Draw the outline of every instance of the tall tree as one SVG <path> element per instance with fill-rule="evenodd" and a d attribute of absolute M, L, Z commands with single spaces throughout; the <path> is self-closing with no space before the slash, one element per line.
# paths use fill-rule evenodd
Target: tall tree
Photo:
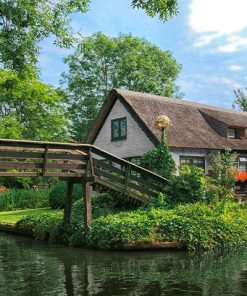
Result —
<path fill-rule="evenodd" d="M 55 43 L 60 46 L 65 47 L 70 46 L 73 40 L 70 26 L 69 15 L 74 12 L 86 12 L 91 0 L 6 0 L 0 0 L 0 61 L 6 68 L 16 70 L 23 73 L 31 68 L 36 64 L 40 48 L 38 44 L 39 42 L 50 35 L 56 36 Z M 164 21 L 177 14 L 177 0 L 132 0 L 131 3 L 134 8 L 144 9 L 149 16 L 157 16 Z"/>
<path fill-rule="evenodd" d="M 234 93 L 236 98 L 233 104 L 233 108 L 238 108 L 243 111 L 247 111 L 247 87 L 245 90 L 241 90 L 241 89 L 234 90 Z"/>
<path fill-rule="evenodd" d="M 88 6 L 89 0 L 19 0 L 2 0 L 0 3 L 0 60 L 6 68 L 14 69 L 20 72 L 25 71 L 36 64 L 39 50 L 38 42 L 52 34 L 56 37 L 55 43 L 64 47 L 68 47 L 71 43 L 73 39 L 70 33 L 68 18 L 68 15 L 76 11 L 86 12 Z"/>
<path fill-rule="evenodd" d="M 28 139 L 41 140 L 62 140 L 66 139 L 66 127 L 67 123 L 64 105 L 65 97 L 61 90 L 57 90 L 50 86 L 41 82 L 34 77 L 20 78 L 17 74 L 0 69 L 0 138 Z"/>
<path fill-rule="evenodd" d="M 132 6 L 135 8 L 140 8 L 145 10 L 147 14 L 148 15 L 152 17 L 157 16 L 162 20 L 165 21 L 172 17 L 178 13 L 178 0 L 132 0 Z"/>
<path fill-rule="evenodd" d="M 179 97 L 179 87 L 174 83 L 180 71 L 181 67 L 172 56 L 171 52 L 162 50 L 144 39 L 137 38 L 130 35 L 119 35 L 119 37 L 112 38 L 100 33 L 95 33 L 90 37 L 84 38 L 82 42 L 79 44 L 74 53 L 67 57 L 65 60 L 69 68 L 68 73 L 63 73 L 64 80 L 67 84 L 71 118 L 73 123 L 71 132 L 73 137 L 79 141 L 83 141 L 88 130 L 109 90 L 113 88 L 126 88 L 130 90 L 153 93 L 159 95 Z"/>

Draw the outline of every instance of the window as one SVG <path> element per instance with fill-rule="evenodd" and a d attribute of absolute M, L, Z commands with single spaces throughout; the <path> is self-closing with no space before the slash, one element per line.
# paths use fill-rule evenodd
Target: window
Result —
<path fill-rule="evenodd" d="M 228 128 L 227 132 L 227 136 L 228 138 L 235 139 L 236 137 L 236 130 L 233 128 Z"/>
<path fill-rule="evenodd" d="M 247 172 L 247 157 L 241 156 L 239 158 L 239 165 L 238 167 L 240 172 Z"/>
<path fill-rule="evenodd" d="M 180 156 L 180 166 L 186 165 L 191 166 L 195 166 L 201 168 L 205 171 L 205 159 L 204 157 L 194 156 Z"/>
<path fill-rule="evenodd" d="M 126 139 L 127 137 L 127 120 L 125 116 L 124 118 L 120 118 L 112 120 L 111 123 L 111 139 L 112 141 Z"/>
<path fill-rule="evenodd" d="M 239 162 L 239 171 L 242 172 L 247 172 L 247 162 Z"/>
<path fill-rule="evenodd" d="M 138 166 L 140 166 L 141 162 L 141 157 L 137 156 L 138 157 L 132 157 L 126 158 L 126 160 Z M 132 170 L 131 173 L 131 175 L 138 177 L 142 176 L 139 174 L 141 173 L 139 173 L 134 170 Z"/>

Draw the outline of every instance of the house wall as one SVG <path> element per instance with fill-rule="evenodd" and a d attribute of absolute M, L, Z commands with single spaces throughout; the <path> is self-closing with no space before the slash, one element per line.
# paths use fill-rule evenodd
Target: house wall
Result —
<path fill-rule="evenodd" d="M 94 145 L 113 154 L 122 158 L 140 156 L 154 147 L 154 145 L 146 135 L 122 103 L 117 99 L 104 124 L 94 142 Z M 111 120 L 114 119 L 120 118 L 125 116 L 127 119 L 127 138 L 123 140 L 115 141 L 111 141 Z"/>
<path fill-rule="evenodd" d="M 117 100 L 111 110 L 99 133 L 94 142 L 94 145 L 115 155 L 122 158 L 141 156 L 148 151 L 154 147 L 154 145 L 147 136 L 122 103 L 118 100 Z M 120 118 L 125 116 L 127 119 L 127 139 L 116 141 L 111 141 L 111 120 L 114 119 Z M 176 163 L 177 169 L 179 168 L 180 164 L 180 155 L 189 156 L 198 156 L 205 157 L 206 174 L 207 172 L 208 163 L 207 160 L 207 153 L 208 153 L 206 149 L 198 149 L 176 148 L 169 149 L 170 150 Z"/>

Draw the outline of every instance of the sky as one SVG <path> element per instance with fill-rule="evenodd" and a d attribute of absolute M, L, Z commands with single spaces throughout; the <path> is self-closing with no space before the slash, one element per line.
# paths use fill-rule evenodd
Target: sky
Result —
<path fill-rule="evenodd" d="M 107 35 L 114 37 L 121 33 L 130 33 L 134 36 L 145 38 L 162 49 L 171 51 L 174 57 L 183 67 L 177 80 L 177 84 L 181 87 L 181 91 L 185 94 L 183 99 L 216 106 L 231 108 L 234 100 L 233 89 L 247 87 L 247 19 L 246 15 L 247 9 L 247 0 L 179 0 L 179 15 L 164 23 L 157 18 L 149 18 L 144 11 L 131 8 L 131 0 L 92 0 L 89 11 L 85 14 L 72 14 L 71 19 L 71 25 L 74 32 L 79 32 L 84 36 L 89 36 L 95 32 L 101 31 Z M 73 49 L 67 50 L 54 46 L 51 38 L 43 40 L 39 64 L 41 68 L 41 80 L 58 87 L 61 73 L 67 69 L 62 59 L 72 53 Z"/>

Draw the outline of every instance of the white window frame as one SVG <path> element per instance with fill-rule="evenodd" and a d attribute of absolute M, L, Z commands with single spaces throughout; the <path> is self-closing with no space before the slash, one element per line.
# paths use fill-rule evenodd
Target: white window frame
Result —
<path fill-rule="evenodd" d="M 234 128 L 228 128 L 227 131 L 227 137 L 231 139 L 236 139 L 236 129 Z"/>

